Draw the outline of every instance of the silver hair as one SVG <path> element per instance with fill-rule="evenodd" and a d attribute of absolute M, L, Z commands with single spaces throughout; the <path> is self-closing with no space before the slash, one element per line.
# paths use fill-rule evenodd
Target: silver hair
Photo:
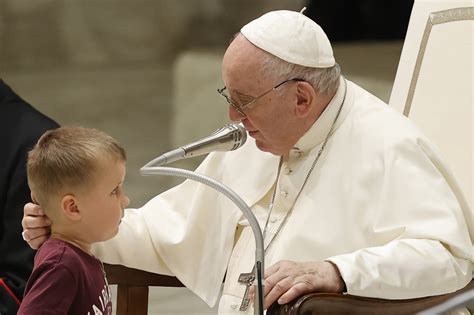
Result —
<path fill-rule="evenodd" d="M 262 54 L 262 68 L 263 76 L 267 77 L 271 77 L 278 81 L 281 81 L 294 78 L 301 79 L 311 84 L 317 93 L 330 95 L 334 94 L 338 87 L 341 73 L 340 67 L 337 63 L 333 66 L 329 68 L 320 68 L 308 67 L 290 63 L 268 53 Z"/>

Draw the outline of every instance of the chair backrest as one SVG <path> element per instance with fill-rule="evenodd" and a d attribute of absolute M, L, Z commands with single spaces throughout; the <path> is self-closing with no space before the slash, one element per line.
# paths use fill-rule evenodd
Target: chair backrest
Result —
<path fill-rule="evenodd" d="M 474 9 L 472 0 L 417 0 L 414 4 L 406 37 L 390 100 L 390 105 L 402 112 L 417 124 L 420 128 L 440 149 L 443 157 L 455 177 L 463 196 L 457 196 L 473 211 L 474 188 L 473 183 L 474 162 L 473 157 L 474 137 L 473 133 L 474 111 L 473 59 L 474 55 Z M 470 229 L 472 234 L 474 222 L 471 215 Z"/>

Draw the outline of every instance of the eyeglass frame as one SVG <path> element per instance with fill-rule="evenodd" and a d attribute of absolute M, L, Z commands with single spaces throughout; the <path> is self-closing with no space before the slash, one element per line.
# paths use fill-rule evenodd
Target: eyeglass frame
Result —
<path fill-rule="evenodd" d="M 245 117 L 247 115 L 242 111 L 246 108 L 247 108 L 263 97 L 271 92 L 276 90 L 281 86 L 291 81 L 302 81 L 304 82 L 305 80 L 298 78 L 293 78 L 285 80 L 284 81 L 276 85 L 270 89 L 266 91 L 252 100 L 241 105 L 236 104 L 228 95 L 223 92 L 228 88 L 225 85 L 223 88 L 217 89 L 217 92 L 226 99 L 227 103 L 231 106 L 240 114 Z"/>

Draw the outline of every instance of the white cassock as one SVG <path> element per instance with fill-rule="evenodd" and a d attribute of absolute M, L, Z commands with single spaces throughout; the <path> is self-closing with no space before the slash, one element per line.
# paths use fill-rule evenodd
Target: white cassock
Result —
<path fill-rule="evenodd" d="M 329 141 L 286 223 L 266 254 L 266 267 L 284 259 L 303 262 L 329 260 L 337 265 L 346 284 L 348 294 L 394 299 L 414 298 L 451 292 L 464 287 L 472 277 L 473 248 L 472 212 L 461 207 L 456 197 L 460 193 L 445 175 L 449 172 L 439 157 L 438 151 L 409 120 L 366 91 L 347 80 L 347 92 L 344 99 L 345 83 L 341 84 L 335 96 L 316 123 L 298 142 L 283 163 L 276 189 L 275 205 L 269 220 L 266 243 L 271 239 L 294 200 L 343 100 L 342 110 Z M 238 274 L 251 271 L 254 261 L 255 245 L 251 228 L 233 203 L 211 188 L 192 181 L 186 182 L 155 197 L 141 208 L 127 210 L 118 235 L 111 240 L 95 247 L 96 254 L 104 261 L 163 274 L 175 275 L 190 289 L 210 305 L 216 304 L 225 274 L 225 282 L 219 308 L 221 314 L 242 314 L 238 309 L 246 286 L 237 282 Z M 279 157 L 258 150 L 252 138 L 241 149 L 231 152 L 210 154 L 196 171 L 226 184 L 234 190 L 251 206 L 263 229 L 277 176 Z"/>

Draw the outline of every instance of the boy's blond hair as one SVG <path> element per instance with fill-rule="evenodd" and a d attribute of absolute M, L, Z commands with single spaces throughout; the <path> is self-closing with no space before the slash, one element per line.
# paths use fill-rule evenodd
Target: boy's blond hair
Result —
<path fill-rule="evenodd" d="M 87 184 L 96 177 L 102 162 L 106 159 L 110 159 L 120 162 L 127 160 L 125 151 L 114 138 L 96 129 L 77 127 L 61 127 L 56 129 L 45 132 L 28 155 L 27 168 L 28 183 L 38 202 L 44 210 L 48 211 L 50 200 L 66 189 L 76 188 Z"/>

